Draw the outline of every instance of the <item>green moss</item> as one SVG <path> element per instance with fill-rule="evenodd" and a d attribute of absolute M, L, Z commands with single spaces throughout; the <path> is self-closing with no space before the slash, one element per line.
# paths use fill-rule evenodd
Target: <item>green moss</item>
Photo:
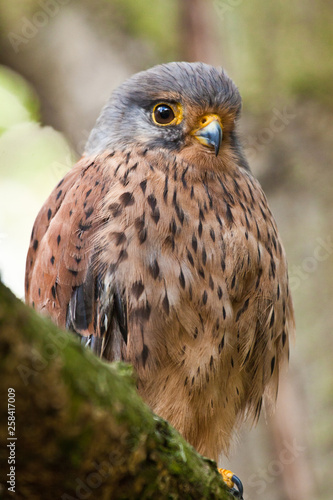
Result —
<path fill-rule="evenodd" d="M 122 363 L 106 364 L 81 345 L 73 335 L 59 330 L 48 319 L 40 317 L 18 300 L 0 282 L 0 349 L 2 357 L 0 383 L 8 385 L 8 379 L 16 389 L 20 407 L 17 411 L 17 426 L 23 430 L 20 439 L 20 450 L 22 477 L 30 477 L 29 483 L 20 486 L 30 498 L 51 485 L 54 497 L 61 496 L 65 488 L 68 493 L 75 490 L 78 478 L 84 482 L 96 471 L 95 463 L 103 461 L 111 466 L 111 471 L 107 479 L 103 480 L 94 498 L 130 499 L 171 498 L 178 499 L 227 498 L 223 482 L 216 469 L 215 463 L 204 459 L 165 421 L 152 413 L 137 394 L 132 368 Z M 28 373 L 28 379 L 20 378 L 17 367 L 24 365 Z M 6 411 L 3 404 L 1 411 Z"/>

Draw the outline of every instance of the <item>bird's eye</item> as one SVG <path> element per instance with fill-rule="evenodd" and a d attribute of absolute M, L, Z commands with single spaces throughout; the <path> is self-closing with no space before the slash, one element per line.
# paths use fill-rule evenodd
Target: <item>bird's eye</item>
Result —
<path fill-rule="evenodd" d="M 170 106 L 166 104 L 159 104 L 154 107 L 153 114 L 153 118 L 154 122 L 160 125 L 167 125 L 171 124 L 174 120 L 175 119 L 175 115 L 174 111 L 171 106 Z"/>

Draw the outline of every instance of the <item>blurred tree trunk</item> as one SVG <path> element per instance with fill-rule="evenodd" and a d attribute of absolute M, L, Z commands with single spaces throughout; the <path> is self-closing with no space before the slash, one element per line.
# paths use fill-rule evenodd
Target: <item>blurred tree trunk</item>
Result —
<path fill-rule="evenodd" d="M 304 401 L 301 392 L 296 390 L 296 382 L 294 374 L 291 370 L 288 374 L 288 382 L 282 379 L 280 383 L 278 403 L 276 411 L 273 417 L 269 420 L 275 455 L 278 459 L 277 463 L 279 469 L 276 473 L 280 471 L 282 480 L 278 482 L 284 498 L 290 500 L 311 500 L 316 498 L 318 491 L 316 488 L 313 469 L 310 464 L 309 457 L 309 448 L 306 437 L 304 417 L 306 409 L 303 414 Z"/>
<path fill-rule="evenodd" d="M 47 319 L 39 316 L 20 301 L 0 282 L 0 375 L 0 384 L 2 393 L 0 411 L 0 440 L 1 498 L 12 498 L 14 494 L 8 493 L 9 453 L 15 457 L 15 499 L 26 499 L 109 499 L 226 499 L 231 498 L 213 462 L 200 456 L 168 423 L 153 414 L 138 396 L 130 367 L 123 364 L 105 364 L 79 344 L 73 335 L 61 331 Z M 15 430 L 7 405 L 9 394 L 15 407 Z"/>
<path fill-rule="evenodd" d="M 217 54 L 217 49 L 220 49 L 215 34 L 216 23 L 213 19 L 213 10 L 211 1 L 203 0 L 179 0 L 180 16 L 180 20 L 182 39 L 181 54 L 184 60 L 189 61 L 200 61 L 212 64 L 221 64 L 221 58 Z"/>

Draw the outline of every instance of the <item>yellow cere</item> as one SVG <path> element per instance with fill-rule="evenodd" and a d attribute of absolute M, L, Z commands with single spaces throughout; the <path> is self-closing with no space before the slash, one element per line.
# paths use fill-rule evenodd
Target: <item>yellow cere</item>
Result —
<path fill-rule="evenodd" d="M 223 127 L 220 116 L 216 114 L 210 113 L 208 113 L 200 118 L 198 125 L 198 127 L 196 129 L 192 130 L 191 134 L 195 135 L 198 131 L 202 129 L 214 121 L 218 121 L 223 131 Z"/>

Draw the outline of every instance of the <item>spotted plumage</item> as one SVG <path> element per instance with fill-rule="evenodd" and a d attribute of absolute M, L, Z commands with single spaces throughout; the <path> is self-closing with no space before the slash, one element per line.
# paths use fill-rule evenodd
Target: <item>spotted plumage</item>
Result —
<path fill-rule="evenodd" d="M 26 268 L 26 300 L 38 310 L 51 316 L 56 323 L 79 334 L 97 354 L 109 360 L 124 360 L 132 363 L 138 375 L 138 391 L 156 413 L 167 419 L 203 454 L 216 459 L 221 451 L 227 451 L 233 430 L 245 419 L 257 420 L 264 400 L 268 402 L 276 399 L 280 367 L 288 357 L 289 337 L 294 331 L 293 308 L 288 286 L 286 257 L 266 198 L 258 182 L 252 175 L 239 144 L 235 127 L 241 104 L 238 90 L 223 71 L 203 64 L 171 63 L 134 76 L 115 91 L 92 132 L 84 155 L 53 191 L 38 215 L 32 233 Z"/>

